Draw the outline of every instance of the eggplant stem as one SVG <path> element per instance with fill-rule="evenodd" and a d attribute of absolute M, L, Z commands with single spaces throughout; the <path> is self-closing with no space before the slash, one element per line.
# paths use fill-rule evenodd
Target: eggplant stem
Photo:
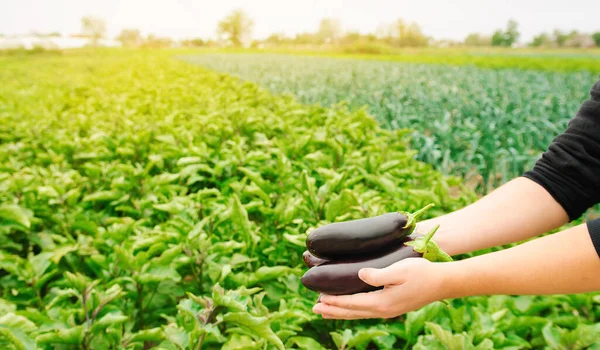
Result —
<path fill-rule="evenodd" d="M 418 210 L 413 213 L 404 213 L 407 217 L 407 222 L 404 228 L 411 227 L 415 225 L 418 218 L 429 209 L 435 205 L 431 203 L 421 209 Z"/>
<path fill-rule="evenodd" d="M 428 243 L 429 245 L 429 243 L 435 234 L 438 229 L 439 229 L 440 225 L 436 225 L 431 231 L 424 236 L 426 246 Z"/>

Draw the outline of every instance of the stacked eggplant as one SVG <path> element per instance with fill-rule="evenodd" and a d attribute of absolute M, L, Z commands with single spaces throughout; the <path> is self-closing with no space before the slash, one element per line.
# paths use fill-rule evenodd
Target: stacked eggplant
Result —
<path fill-rule="evenodd" d="M 374 217 L 329 224 L 313 230 L 307 237 L 307 250 L 303 255 L 304 262 L 309 268 L 300 281 L 309 289 L 325 294 L 336 295 L 344 295 L 372 291 L 382 288 L 372 286 L 362 281 L 358 276 L 359 270 L 363 268 L 384 268 L 406 258 L 415 257 L 423 257 L 426 248 L 420 249 L 413 245 L 415 240 L 424 238 L 413 234 L 417 218 L 433 205 L 430 205 L 414 213 L 394 212 Z M 432 230 L 423 244 L 428 245 L 436 230 Z"/>

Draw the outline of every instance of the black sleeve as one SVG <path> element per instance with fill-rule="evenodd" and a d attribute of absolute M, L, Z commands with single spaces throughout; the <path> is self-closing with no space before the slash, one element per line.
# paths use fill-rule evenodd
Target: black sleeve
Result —
<path fill-rule="evenodd" d="M 536 163 L 532 170 L 524 173 L 523 176 L 535 181 L 546 189 L 568 213 L 570 220 L 577 219 L 589 208 L 600 201 L 600 81 L 592 88 L 590 100 L 585 101 L 575 117 L 569 121 L 568 128 L 554 139 L 548 149 Z"/>
<path fill-rule="evenodd" d="M 587 209 L 600 202 L 600 81 L 593 86 L 591 93 L 591 98 L 583 103 L 575 117 L 569 121 L 567 129 L 555 138 L 548 149 L 536 163 L 533 169 L 524 173 L 523 176 L 530 179 L 544 187 L 565 210 L 571 221 L 579 218 Z M 594 229 L 593 239 L 596 249 L 600 253 L 600 221 L 588 224 L 588 229 Z"/>
<path fill-rule="evenodd" d="M 587 222 L 586 225 L 592 241 L 598 255 L 600 256 L 600 219 L 595 219 Z"/>

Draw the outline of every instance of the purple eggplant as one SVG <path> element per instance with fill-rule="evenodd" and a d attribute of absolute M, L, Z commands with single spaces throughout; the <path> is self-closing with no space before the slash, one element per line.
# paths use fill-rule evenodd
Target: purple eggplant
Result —
<path fill-rule="evenodd" d="M 308 250 L 314 257 L 330 260 L 346 259 L 352 257 L 363 257 L 374 254 L 384 254 L 402 246 L 402 239 L 410 235 L 413 231 L 418 217 L 433 205 L 431 204 L 413 213 L 394 212 L 372 217 L 329 224 L 313 230 L 308 236 L 306 242 Z"/>
<path fill-rule="evenodd" d="M 359 270 L 363 268 L 375 268 L 379 269 L 387 267 L 397 262 L 407 258 L 418 257 L 422 257 L 421 253 L 415 251 L 412 246 L 408 246 L 403 244 L 413 239 L 409 237 L 402 241 L 401 246 L 386 254 L 374 257 L 352 260 L 348 259 L 337 261 L 330 261 L 311 268 L 305 273 L 301 279 L 302 284 L 307 288 L 324 294 L 337 295 L 345 295 L 373 291 L 382 288 L 372 286 L 361 280 L 358 276 Z"/>
<path fill-rule="evenodd" d="M 305 251 L 303 254 L 303 260 L 306 266 L 310 268 L 317 266 L 329 261 L 330 260 L 323 259 L 316 257 L 309 252 L 310 251 Z"/>

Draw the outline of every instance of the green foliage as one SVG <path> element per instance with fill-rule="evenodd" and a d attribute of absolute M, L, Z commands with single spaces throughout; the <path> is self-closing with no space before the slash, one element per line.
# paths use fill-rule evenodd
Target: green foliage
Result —
<path fill-rule="evenodd" d="M 561 74 L 544 72 L 507 70 L 480 70 L 475 68 L 401 64 L 393 62 L 315 58 L 278 55 L 229 55 L 218 54 L 187 57 L 183 59 L 258 83 L 276 93 L 291 93 L 304 103 L 332 106 L 338 104 L 346 104 L 355 109 L 363 107 L 386 129 L 410 128 L 416 131 L 411 140 L 413 149 L 418 150 L 418 159 L 433 165 L 444 173 L 458 175 L 484 193 L 530 169 L 555 136 L 562 132 L 587 97 L 596 78 L 590 73 Z"/>
<path fill-rule="evenodd" d="M 517 22 L 513 20 L 509 20 L 506 30 L 502 31 L 503 30 L 498 30 L 493 34 L 492 39 L 492 45 L 495 46 L 511 47 L 517 42 L 520 35 Z"/>
<path fill-rule="evenodd" d="M 253 29 L 254 23 L 253 21 L 243 9 L 236 9 L 218 23 L 217 29 L 217 33 L 231 45 L 238 48 L 248 41 Z"/>
<path fill-rule="evenodd" d="M 394 320 L 325 321 L 310 312 L 318 295 L 303 288 L 299 280 L 304 268 L 301 256 L 307 231 L 327 222 L 371 216 L 395 210 L 414 211 L 433 201 L 436 205 L 425 214 L 430 217 L 462 207 L 475 198 L 456 178 L 447 178 L 415 159 L 409 147 L 407 130 L 381 130 L 365 112 L 300 104 L 287 97 L 276 97 L 258 87 L 154 53 L 127 53 L 0 60 L 0 141 L 0 349 L 110 349 L 211 349 L 348 349 L 463 346 L 477 348 L 586 347 L 596 341 L 600 299 L 591 295 L 548 297 L 479 297 L 452 301 L 451 308 L 437 302 Z"/>
<path fill-rule="evenodd" d="M 592 38 L 596 44 L 597 47 L 600 47 L 600 32 L 595 32 L 597 33 L 592 34 Z"/>
<path fill-rule="evenodd" d="M 0 109 L 0 348 L 116 348 L 139 349 L 156 346 L 162 348 L 311 348 L 317 342 L 325 348 L 335 347 L 333 335 L 344 331 L 341 324 L 319 320 L 310 310 L 318 295 L 303 288 L 299 279 L 305 269 L 301 258 L 308 229 L 336 220 L 359 218 L 401 209 L 413 211 L 432 201 L 437 205 L 427 215 L 435 215 L 462 207 L 475 198 L 456 178 L 447 178 L 416 160 L 407 148 L 407 130 L 382 131 L 365 112 L 302 105 L 289 98 L 276 97 L 255 86 L 154 53 L 133 53 L 89 55 L 82 53 L 66 56 L 0 60 Z M 380 327 L 358 324 L 345 346 L 363 348 L 373 339 L 387 336 L 386 345 L 402 341 Z"/>

